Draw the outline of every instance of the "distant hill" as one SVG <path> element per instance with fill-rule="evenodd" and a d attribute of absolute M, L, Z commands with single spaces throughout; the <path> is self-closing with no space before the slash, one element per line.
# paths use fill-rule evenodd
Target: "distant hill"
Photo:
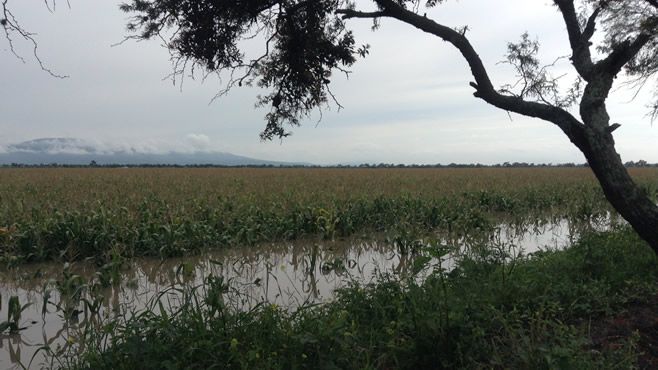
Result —
<path fill-rule="evenodd" d="M 134 150 L 102 150 L 83 140 L 74 138 L 41 138 L 10 145 L 5 148 L 5 152 L 0 152 L 0 165 L 14 163 L 28 165 L 50 164 L 55 163 L 62 165 L 87 165 L 94 161 L 99 165 L 108 165 L 112 164 L 125 165 L 160 165 L 164 164 L 175 165 L 188 165 L 203 164 L 233 166 L 258 165 L 308 165 L 308 163 L 295 163 L 264 160 L 242 156 L 224 152 L 212 151 L 177 152 L 173 151 L 165 153 L 147 153 Z"/>

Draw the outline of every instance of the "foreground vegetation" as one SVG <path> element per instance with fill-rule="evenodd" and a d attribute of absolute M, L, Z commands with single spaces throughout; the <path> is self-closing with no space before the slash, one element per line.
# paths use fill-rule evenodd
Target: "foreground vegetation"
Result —
<path fill-rule="evenodd" d="M 120 318 L 84 335 L 82 353 L 56 359 L 65 367 L 72 369 L 256 369 L 428 369 L 451 368 L 621 369 L 655 365 L 645 352 L 646 338 L 642 332 L 610 339 L 600 329 L 606 319 L 651 301 L 657 294 L 658 264 L 654 253 L 627 227 L 608 232 L 588 234 L 566 251 L 544 251 L 531 257 L 514 257 L 485 248 L 462 254 L 457 268 L 448 272 L 435 265 L 432 275 L 421 283 L 413 278 L 399 279 L 384 275 L 377 283 L 365 286 L 356 284 L 338 292 L 334 301 L 325 305 L 302 307 L 292 312 L 266 303 L 244 313 L 228 306 L 224 298 L 228 283 L 210 275 L 203 286 L 185 291 L 185 299 L 176 311 L 162 314 L 155 302 L 153 309 L 130 318 Z M 419 255 L 439 257 L 445 253 L 439 245 L 430 243 Z"/>
<path fill-rule="evenodd" d="M 523 168 L 517 169 L 125 169 L 0 169 L 0 263 L 12 265 L 21 263 L 55 260 L 71 261 L 88 258 L 104 263 L 118 255 L 123 257 L 146 256 L 172 257 L 195 252 L 201 248 L 230 246 L 313 237 L 332 238 L 372 232 L 391 232 L 412 230 L 433 231 L 462 235 L 491 228 L 502 222 L 521 225 L 547 221 L 558 218 L 587 221 L 605 216 L 610 209 L 588 168 Z M 658 169 L 633 169 L 632 174 L 654 199 L 658 193 Z"/>

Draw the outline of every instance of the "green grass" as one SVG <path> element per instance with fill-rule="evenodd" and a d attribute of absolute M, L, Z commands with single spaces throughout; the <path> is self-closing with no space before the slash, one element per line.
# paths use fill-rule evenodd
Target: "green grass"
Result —
<path fill-rule="evenodd" d="M 74 369 L 440 369 L 460 368 L 473 369 L 505 368 L 526 369 L 618 369 L 634 367 L 638 354 L 638 339 L 632 336 L 623 340 L 621 345 L 611 349 L 594 348 L 588 330 L 590 324 L 646 301 L 657 292 L 658 265 L 655 254 L 629 229 L 619 229 L 609 232 L 588 234 L 567 250 L 542 252 L 529 257 L 506 258 L 505 254 L 480 251 L 462 256 L 458 268 L 448 272 L 437 268 L 422 284 L 412 279 L 400 281 L 390 276 L 382 276 L 377 283 L 364 286 L 356 284 L 339 291 L 332 303 L 301 308 L 291 312 L 266 303 L 246 312 L 235 311 L 224 304 L 225 282 L 210 276 L 204 286 L 187 294 L 185 302 L 178 311 L 165 315 L 152 310 L 124 320 L 118 319 L 95 331 L 87 332 L 83 353 L 64 360 L 67 368 Z M 441 250 L 425 250 L 425 254 L 441 255 Z"/>

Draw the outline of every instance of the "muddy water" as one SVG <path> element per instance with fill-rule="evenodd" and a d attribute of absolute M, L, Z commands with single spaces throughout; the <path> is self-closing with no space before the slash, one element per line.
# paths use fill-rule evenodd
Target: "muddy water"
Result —
<path fill-rule="evenodd" d="M 331 299 L 334 290 L 353 281 L 364 283 L 371 281 L 380 273 L 390 273 L 403 276 L 411 273 L 414 255 L 400 253 L 400 248 L 393 243 L 341 241 L 264 246 L 209 252 L 200 256 L 164 260 L 144 259 L 134 261 L 120 269 L 116 277 L 118 282 L 96 293 L 98 297 L 103 297 L 98 316 L 89 315 L 82 304 L 70 304 L 58 293 L 62 288 L 55 281 L 76 281 L 75 274 L 87 280 L 94 278 L 97 268 L 89 264 L 80 263 L 70 267 L 68 277 L 63 275 L 63 267 L 60 263 L 30 266 L 14 271 L 0 272 L 0 293 L 2 300 L 0 311 L 0 323 L 7 318 L 7 302 L 10 296 L 18 296 L 21 304 L 30 304 L 21 314 L 20 326 L 25 329 L 14 335 L 0 335 L 0 369 L 43 368 L 58 365 L 45 363 L 45 354 L 38 349 L 47 344 L 51 349 L 64 348 L 76 343 L 79 330 L 91 320 L 138 312 L 150 306 L 156 297 L 168 307 L 175 307 L 182 294 L 174 288 L 192 287 L 200 285 L 208 275 L 223 277 L 230 287 L 226 300 L 237 309 L 245 309 L 265 300 L 282 306 L 291 308 L 310 303 L 320 303 Z M 569 244 L 574 233 L 568 222 L 564 221 L 547 226 L 518 229 L 502 226 L 497 233 L 487 236 L 487 243 L 516 252 L 520 250 L 530 253 L 541 248 L 559 248 Z M 441 242 L 459 249 L 475 241 L 462 239 L 453 240 L 445 239 Z M 82 311 L 65 321 L 63 311 L 68 310 Z M 453 263 L 449 255 L 442 263 L 443 267 L 449 269 Z M 88 291 L 82 297 L 89 297 Z"/>

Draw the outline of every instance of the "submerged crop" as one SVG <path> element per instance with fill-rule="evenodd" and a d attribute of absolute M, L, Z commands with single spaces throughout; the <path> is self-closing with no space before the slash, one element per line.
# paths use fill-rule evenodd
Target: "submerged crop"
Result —
<path fill-rule="evenodd" d="M 388 169 L 384 170 L 336 169 L 1 169 L 0 177 L 0 261 L 9 264 L 55 260 L 70 261 L 93 258 L 103 265 L 116 253 L 124 257 L 143 256 L 173 257 L 194 253 L 204 248 L 226 247 L 305 238 L 331 239 L 372 232 L 389 233 L 404 228 L 426 233 L 435 232 L 464 235 L 489 229 L 503 222 L 520 225 L 549 222 L 556 219 L 590 222 L 605 218 L 610 209 L 597 184 L 587 169 L 558 168 L 536 169 Z M 658 170 L 636 170 L 635 176 L 655 198 Z"/>

